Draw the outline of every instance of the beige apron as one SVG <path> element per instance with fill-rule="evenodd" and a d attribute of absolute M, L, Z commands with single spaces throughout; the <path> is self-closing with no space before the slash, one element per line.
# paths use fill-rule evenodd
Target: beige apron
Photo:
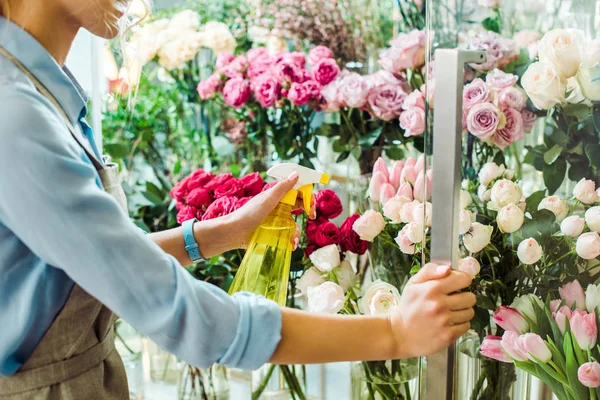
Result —
<path fill-rule="evenodd" d="M 47 399 L 51 400 L 66 399 L 129 399 L 129 393 L 125 368 L 114 344 L 115 330 L 114 323 L 117 318 L 111 311 L 75 283 L 64 306 L 47 331 L 31 356 L 14 376 L 0 378 L 0 399 L 30 400 Z M 0 45 L 0 53 L 16 64 L 31 80 L 39 91 L 52 103 L 61 114 L 71 134 L 91 159 L 99 174 L 105 191 L 115 198 L 124 210 L 127 210 L 125 195 L 120 184 L 117 165 L 112 163 L 107 157 L 104 164 L 97 159 L 80 132 L 74 128 L 63 109 L 54 97 L 32 73 Z"/>

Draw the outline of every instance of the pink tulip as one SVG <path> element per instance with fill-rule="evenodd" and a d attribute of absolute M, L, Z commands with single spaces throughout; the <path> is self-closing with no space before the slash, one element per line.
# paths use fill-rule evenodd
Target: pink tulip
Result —
<path fill-rule="evenodd" d="M 430 178 L 426 176 L 422 173 L 419 173 L 415 183 L 414 190 L 414 198 L 422 202 L 430 199 L 432 192 L 432 182 Z"/>
<path fill-rule="evenodd" d="M 415 170 L 419 175 L 425 168 L 425 158 L 424 154 L 421 154 L 417 160 L 415 164 Z"/>
<path fill-rule="evenodd" d="M 568 307 L 570 308 L 575 304 L 577 308 L 585 309 L 586 306 L 585 293 L 580 283 L 576 280 L 559 288 L 559 292 L 561 297 L 565 302 Z"/>
<path fill-rule="evenodd" d="M 510 331 L 506 331 L 503 336 L 501 341 L 501 345 L 505 352 L 513 359 L 517 361 L 528 361 L 526 355 L 519 345 L 519 339 L 520 335 L 518 333 Z"/>
<path fill-rule="evenodd" d="M 394 188 L 391 184 L 387 183 L 385 183 L 381 186 L 380 193 L 380 201 L 382 205 L 385 205 L 389 200 L 395 196 L 396 192 Z"/>
<path fill-rule="evenodd" d="M 389 180 L 389 173 L 388 168 L 385 161 L 382 157 L 379 157 L 375 163 L 374 165 L 373 172 L 374 175 L 377 172 L 381 172 L 385 177 L 388 182 Z"/>
<path fill-rule="evenodd" d="M 369 197 L 374 201 L 380 201 L 381 188 L 383 185 L 388 183 L 387 179 L 384 174 L 378 171 L 373 176 L 369 184 Z"/>
<path fill-rule="evenodd" d="M 412 157 L 410 157 L 406 160 L 405 165 L 405 167 L 410 166 L 414 167 L 416 164 L 416 159 Z"/>
<path fill-rule="evenodd" d="M 597 344 L 597 329 L 595 312 L 588 313 L 580 310 L 575 310 L 569 321 L 573 335 L 575 338 L 577 343 L 582 350 L 590 350 Z"/>
<path fill-rule="evenodd" d="M 483 341 L 480 348 L 480 353 L 485 356 L 495 360 L 508 363 L 512 361 L 510 357 L 505 353 L 501 345 L 502 338 L 498 336 L 486 336 Z"/>
<path fill-rule="evenodd" d="M 411 201 L 414 199 L 413 190 L 410 184 L 406 182 L 405 182 L 400 185 L 400 186 L 398 190 L 397 195 L 401 197 L 405 197 L 411 200 Z"/>
<path fill-rule="evenodd" d="M 553 315 L 558 326 L 562 334 L 563 333 L 564 334 L 568 325 L 568 323 L 571 317 L 572 317 L 572 313 L 570 308 L 566 306 L 562 306 L 557 312 L 553 313 Z"/>
<path fill-rule="evenodd" d="M 585 386 L 591 388 L 596 388 L 600 387 L 600 364 L 597 362 L 589 362 L 584 364 L 579 368 L 578 373 L 578 378 L 581 383 Z"/>
<path fill-rule="evenodd" d="M 532 361 L 536 362 L 535 357 L 541 362 L 545 364 L 552 359 L 552 354 L 547 345 L 539 335 L 534 333 L 528 333 L 519 337 L 519 347 L 525 351 L 528 358 Z"/>
<path fill-rule="evenodd" d="M 414 186 L 417 177 L 417 173 L 414 166 L 409 166 L 405 165 L 402 171 L 401 180 L 401 182 L 407 182 Z"/>
<path fill-rule="evenodd" d="M 502 327 L 506 331 L 510 331 L 523 334 L 529 330 L 529 324 L 517 309 L 511 307 L 501 306 L 494 312 L 493 316 L 494 320 L 498 326 Z"/>
<path fill-rule="evenodd" d="M 389 183 L 393 185 L 397 191 L 399 189 L 401 182 L 401 177 L 404 164 L 402 161 L 396 161 L 393 166 L 389 177 Z"/>
<path fill-rule="evenodd" d="M 556 313 L 559 309 L 561 305 L 562 301 L 560 300 L 553 300 L 551 301 L 550 302 L 550 310 L 552 313 Z"/>

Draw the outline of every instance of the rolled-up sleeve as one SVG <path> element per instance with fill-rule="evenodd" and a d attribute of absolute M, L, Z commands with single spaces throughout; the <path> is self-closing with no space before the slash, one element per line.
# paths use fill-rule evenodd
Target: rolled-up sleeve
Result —
<path fill-rule="evenodd" d="M 196 280 L 136 227 L 115 201 L 99 187 L 96 171 L 48 105 L 26 88 L 21 92 L 1 94 L 3 106 L 0 113 L 0 219 L 16 236 L 40 258 L 53 267 L 61 269 L 85 290 L 157 343 L 183 360 L 199 367 L 207 367 L 215 362 L 232 367 L 254 369 L 268 361 L 280 340 L 281 326 L 281 313 L 276 303 L 253 295 L 245 294 L 230 296 L 215 286 Z"/>

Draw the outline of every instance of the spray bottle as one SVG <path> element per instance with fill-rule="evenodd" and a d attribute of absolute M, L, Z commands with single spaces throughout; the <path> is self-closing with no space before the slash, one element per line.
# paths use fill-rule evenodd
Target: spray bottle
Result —
<path fill-rule="evenodd" d="M 289 191 L 275 208 L 260 225 L 255 232 L 229 291 L 230 294 L 242 291 L 259 294 L 278 303 L 282 306 L 286 304 L 288 281 L 293 247 L 292 240 L 296 227 L 292 214 L 299 192 L 302 193 L 305 211 L 310 214 L 313 192 L 313 183 L 327 184 L 330 178 L 328 174 L 323 173 L 291 163 L 285 163 L 272 167 L 266 174 L 279 180 L 287 178 L 294 171 L 298 172 L 299 178 L 293 190 Z"/>

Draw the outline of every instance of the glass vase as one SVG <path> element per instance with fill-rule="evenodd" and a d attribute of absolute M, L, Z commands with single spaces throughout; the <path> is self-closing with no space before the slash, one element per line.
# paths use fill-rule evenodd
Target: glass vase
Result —
<path fill-rule="evenodd" d="M 155 343 L 148 339 L 144 339 L 144 348 L 147 354 L 148 359 L 150 379 L 151 381 L 167 385 L 176 385 L 181 373 L 182 365 L 174 355 L 163 349 Z"/>
<path fill-rule="evenodd" d="M 304 365 L 280 365 L 266 364 L 252 374 L 252 400 L 266 399 L 273 400 L 307 400 L 306 389 L 306 373 Z"/>
<path fill-rule="evenodd" d="M 202 369 L 186 365 L 181 372 L 178 383 L 178 399 L 183 400 L 228 400 L 230 397 L 230 389 L 228 372 L 227 368 L 223 366 L 215 365 L 207 369 Z"/>
<path fill-rule="evenodd" d="M 351 400 L 413 400 L 418 399 L 419 363 L 419 358 L 412 358 L 404 360 L 396 360 L 365 362 L 353 363 L 351 367 Z"/>

